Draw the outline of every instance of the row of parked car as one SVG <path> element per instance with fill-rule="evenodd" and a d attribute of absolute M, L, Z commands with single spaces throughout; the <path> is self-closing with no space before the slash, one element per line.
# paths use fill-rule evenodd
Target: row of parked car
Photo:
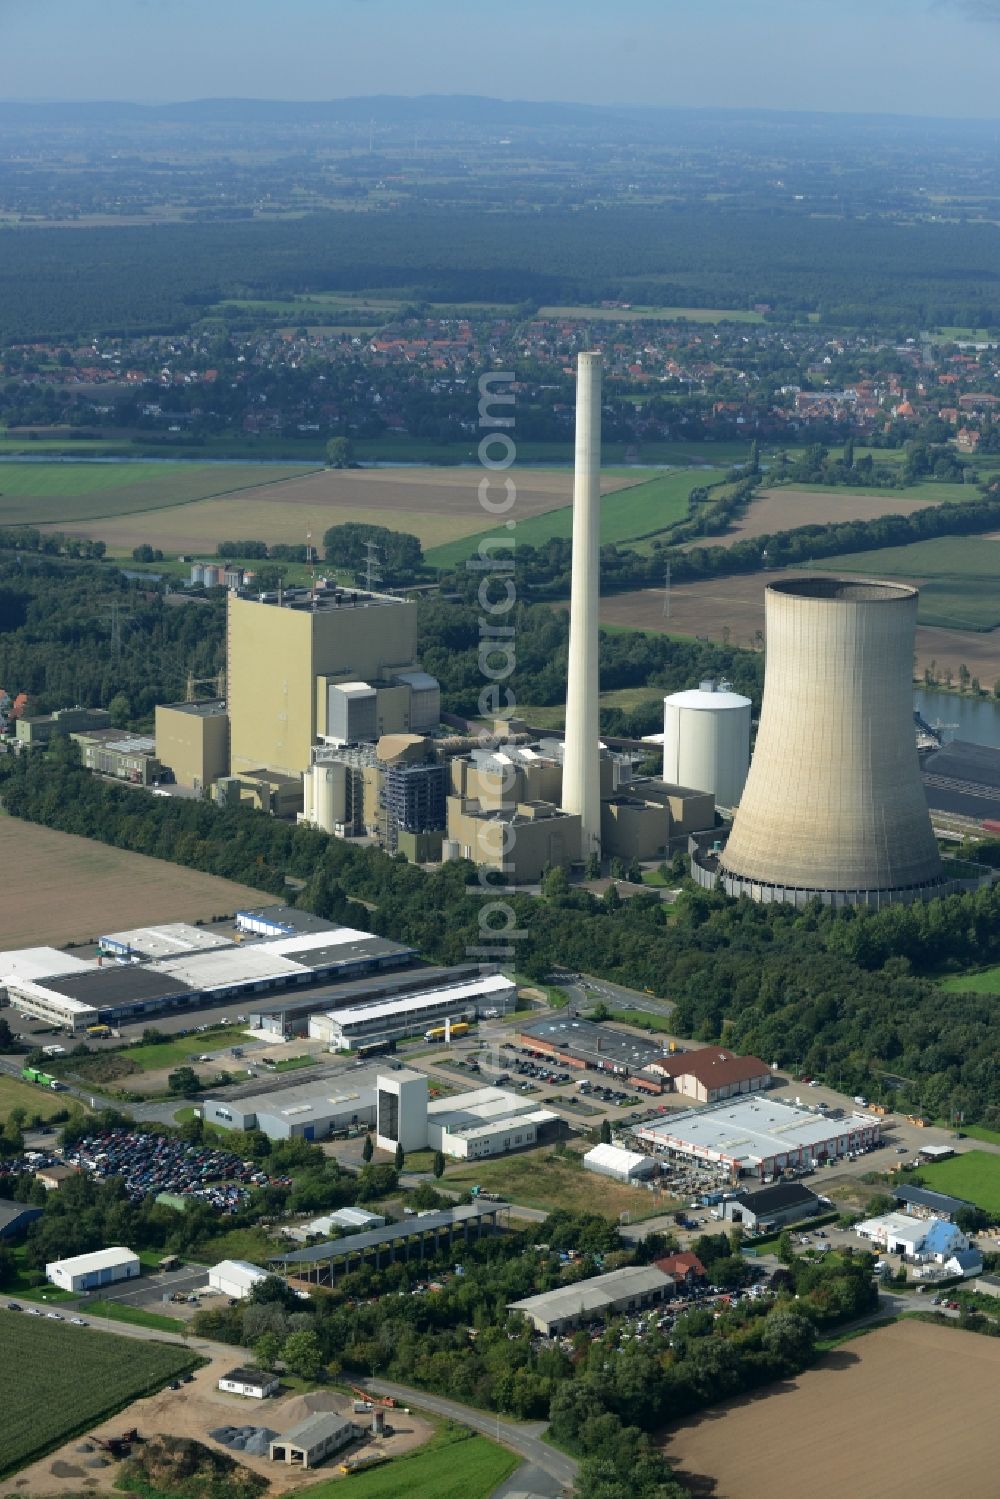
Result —
<path fill-rule="evenodd" d="M 222 1213 L 235 1214 L 246 1201 L 252 1188 L 270 1184 L 290 1185 L 290 1178 L 271 1178 L 251 1161 L 244 1161 L 230 1151 L 204 1146 L 194 1146 L 165 1136 L 121 1129 L 83 1138 L 66 1156 L 67 1161 L 98 1180 L 120 1176 L 131 1199 L 138 1202 L 148 1195 L 163 1193 L 192 1196 L 206 1201 Z"/>

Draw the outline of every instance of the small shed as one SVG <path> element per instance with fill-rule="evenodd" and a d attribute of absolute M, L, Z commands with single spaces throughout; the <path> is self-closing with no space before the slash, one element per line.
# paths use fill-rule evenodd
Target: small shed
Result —
<path fill-rule="evenodd" d="M 349 1419 L 331 1412 L 316 1412 L 283 1435 L 271 1440 L 269 1452 L 270 1460 L 305 1469 L 317 1466 L 331 1455 L 341 1450 L 358 1436 L 358 1428 Z"/>
<path fill-rule="evenodd" d="M 256 1399 L 264 1399 L 276 1393 L 279 1388 L 279 1379 L 276 1374 L 249 1366 L 237 1366 L 218 1380 L 218 1388 L 222 1391 Z"/>
<path fill-rule="evenodd" d="M 818 1196 L 798 1182 L 781 1183 L 752 1192 L 740 1192 L 723 1203 L 723 1215 L 729 1221 L 742 1223 L 751 1231 L 775 1228 L 803 1220 L 818 1213 L 821 1207 Z"/>

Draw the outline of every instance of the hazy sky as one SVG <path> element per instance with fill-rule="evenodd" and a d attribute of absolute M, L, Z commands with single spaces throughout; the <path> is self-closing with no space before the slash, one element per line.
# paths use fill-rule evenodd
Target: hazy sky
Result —
<path fill-rule="evenodd" d="M 495 6 L 484 0 L 0 0 L 0 97 L 8 99 L 128 99 L 147 101 L 226 96 L 319 99 L 371 93 L 478 93 L 510 98 L 867 111 L 1000 117 L 1000 0 L 624 0 L 509 0 Z"/>

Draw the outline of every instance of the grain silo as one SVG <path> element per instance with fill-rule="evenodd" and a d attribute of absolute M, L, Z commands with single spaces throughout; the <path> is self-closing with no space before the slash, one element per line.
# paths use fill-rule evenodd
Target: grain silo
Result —
<path fill-rule="evenodd" d="M 664 699 L 664 745 L 663 778 L 666 783 L 712 793 L 718 807 L 732 808 L 738 805 L 748 773 L 750 750 L 751 704 L 749 699 L 730 690 L 728 684 L 703 681 L 698 688 L 674 693 Z"/>
<path fill-rule="evenodd" d="M 918 591 L 903 585 L 817 576 L 795 578 L 769 585 L 765 593 L 767 656 L 762 711 L 753 760 L 729 840 L 717 859 L 699 855 L 697 876 L 704 884 L 721 876 L 725 890 L 763 901 L 791 901 L 800 905 L 817 896 L 827 904 L 873 906 L 922 898 L 943 889 L 945 881 L 920 776 L 913 723 L 912 668 Z"/>

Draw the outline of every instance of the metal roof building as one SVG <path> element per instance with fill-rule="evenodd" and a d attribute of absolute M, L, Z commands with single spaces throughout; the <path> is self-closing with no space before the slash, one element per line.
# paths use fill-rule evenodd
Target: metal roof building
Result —
<path fill-rule="evenodd" d="M 99 938 L 99 947 L 106 953 L 132 961 L 143 959 L 158 959 L 180 956 L 188 953 L 232 946 L 232 939 L 219 932 L 185 923 L 171 923 L 110 933 Z"/>
<path fill-rule="evenodd" d="M 537 1331 L 549 1336 L 623 1312 L 636 1312 L 672 1298 L 675 1290 L 675 1279 L 653 1266 L 631 1266 L 583 1280 L 508 1304 L 508 1310 L 521 1312 L 533 1323 Z"/>
<path fill-rule="evenodd" d="M 416 993 L 422 990 L 470 980 L 481 973 L 479 965 L 468 964 L 447 968 L 408 968 L 404 966 L 414 955 L 405 950 L 394 966 L 404 971 L 377 974 L 353 982 L 322 986 L 304 994 L 276 995 L 271 999 L 255 1001 L 248 1008 L 250 1022 L 253 1026 L 283 1037 L 307 1033 L 309 1016 L 335 1008 L 348 1008 L 404 992 Z"/>
<path fill-rule="evenodd" d="M 54 1285 L 71 1292 L 86 1291 L 124 1279 L 135 1278 L 140 1274 L 140 1262 L 138 1256 L 127 1248 L 116 1246 L 47 1263 L 45 1267 L 45 1275 Z"/>
<path fill-rule="evenodd" d="M 757 1093 L 737 1100 L 733 1099 L 680 1113 L 640 1127 L 636 1132 L 641 1142 L 668 1156 L 710 1163 L 732 1178 L 752 1174 L 763 1178 L 795 1166 L 804 1166 L 874 1147 L 881 1134 L 879 1119 L 859 1113 L 842 1119 L 830 1118 Z"/>
<path fill-rule="evenodd" d="M 30 1223 L 42 1216 L 42 1208 L 6 1199 L 0 1199 L 0 1239 L 13 1239 L 26 1230 Z"/>
<path fill-rule="evenodd" d="M 510 1211 L 506 1203 L 477 1203 L 445 1210 L 422 1213 L 402 1222 L 274 1256 L 269 1262 L 287 1277 L 319 1285 L 331 1283 L 335 1270 L 355 1269 L 369 1261 L 380 1269 L 386 1255 L 391 1264 L 400 1250 L 402 1259 L 433 1257 L 444 1248 L 450 1250 L 456 1236 L 460 1234 L 465 1241 L 497 1229 Z"/>
<path fill-rule="evenodd" d="M 282 1436 L 274 1438 L 270 1443 L 269 1453 L 271 1461 L 282 1462 L 303 1469 L 313 1468 L 330 1455 L 343 1449 L 358 1435 L 358 1428 L 348 1419 L 332 1412 L 315 1412 Z"/>
<path fill-rule="evenodd" d="M 903 1204 L 908 1208 L 922 1210 L 930 1214 L 947 1219 L 953 1219 L 957 1212 L 974 1206 L 969 1202 L 921 1187 L 905 1184 L 892 1188 L 892 1195 L 897 1202 Z"/>
<path fill-rule="evenodd" d="M 624 1182 L 649 1178 L 656 1174 L 658 1168 L 656 1162 L 646 1155 L 621 1148 L 608 1143 L 602 1143 L 592 1149 L 583 1156 L 584 1169 Z"/>
<path fill-rule="evenodd" d="M 401 1039 L 417 1033 L 425 1026 L 467 1019 L 473 1020 L 486 1009 L 506 1014 L 515 1007 L 516 986 L 501 974 L 490 974 L 435 989 L 426 989 L 344 1008 L 333 1009 L 310 1018 L 309 1036 L 326 1042 L 334 1049 L 348 1049 L 376 1038 L 383 1040 Z"/>
<path fill-rule="evenodd" d="M 244 1131 L 258 1128 L 271 1139 L 292 1139 L 319 1140 L 341 1129 L 375 1123 L 376 1095 L 374 1074 L 366 1072 L 359 1076 L 345 1073 L 306 1083 L 231 1097 L 206 1099 L 201 1107 L 204 1122 L 223 1128 Z"/>

